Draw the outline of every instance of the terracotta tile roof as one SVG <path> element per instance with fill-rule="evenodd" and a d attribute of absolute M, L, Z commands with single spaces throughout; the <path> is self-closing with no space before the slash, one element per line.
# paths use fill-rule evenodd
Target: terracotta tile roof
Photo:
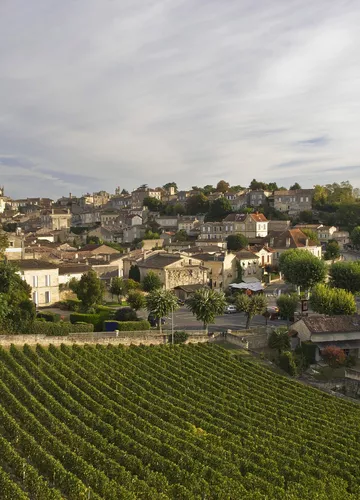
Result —
<path fill-rule="evenodd" d="M 251 213 L 250 216 L 255 222 L 268 222 L 268 221 L 264 214 L 260 213 Z"/>
<path fill-rule="evenodd" d="M 270 246 L 273 248 L 297 248 L 309 246 L 318 246 L 318 244 L 313 241 L 309 240 L 307 236 L 298 228 L 294 228 L 282 232 L 274 231 L 270 232 L 267 238 L 268 242 L 270 242 Z M 290 240 L 290 245 L 287 244 L 287 240 Z M 308 245 L 306 244 L 308 241 Z"/>
<path fill-rule="evenodd" d="M 335 333 L 358 332 L 360 331 L 360 315 L 356 314 L 355 315 L 347 316 L 311 316 L 303 318 L 304 323 L 307 326 L 311 333 Z"/>

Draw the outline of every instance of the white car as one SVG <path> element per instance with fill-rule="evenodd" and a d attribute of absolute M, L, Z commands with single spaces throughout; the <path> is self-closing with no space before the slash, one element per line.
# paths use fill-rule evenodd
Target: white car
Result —
<path fill-rule="evenodd" d="M 232 314 L 237 312 L 237 310 L 235 306 L 236 305 L 231 305 L 227 305 L 225 309 L 225 314 Z"/>

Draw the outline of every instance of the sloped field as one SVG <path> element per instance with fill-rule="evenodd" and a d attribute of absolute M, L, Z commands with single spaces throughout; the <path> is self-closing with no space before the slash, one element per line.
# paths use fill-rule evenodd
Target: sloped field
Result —
<path fill-rule="evenodd" d="M 219 346 L 203 345 L 145 347 L 77 347 L 22 349 L 0 350 L 0 499 L 26 499 L 167 499 L 360 499 L 360 409 L 357 405 L 333 398 L 314 389 L 308 388 L 244 360 L 237 360 Z"/>

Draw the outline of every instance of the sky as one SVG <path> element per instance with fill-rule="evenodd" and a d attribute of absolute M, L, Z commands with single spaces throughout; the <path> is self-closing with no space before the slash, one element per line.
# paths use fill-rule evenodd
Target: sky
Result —
<path fill-rule="evenodd" d="M 77 195 L 103 189 L 113 192 L 117 186 L 131 190 L 144 183 L 154 187 L 175 181 L 182 190 L 195 185 L 216 184 L 220 179 L 247 186 L 253 178 L 288 186 L 296 180 L 303 187 L 348 180 L 360 188 L 360 1 L 353 0 L 0 0 L 0 183 L 12 198 L 39 196 L 57 198 L 70 192 Z"/>

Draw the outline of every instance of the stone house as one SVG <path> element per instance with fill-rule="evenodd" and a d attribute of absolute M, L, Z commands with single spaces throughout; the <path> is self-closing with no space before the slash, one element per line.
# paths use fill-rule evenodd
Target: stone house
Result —
<path fill-rule="evenodd" d="M 124 226 L 123 233 L 123 242 L 126 243 L 132 243 L 135 239 L 139 239 L 143 238 L 146 232 L 146 226 L 142 225 L 136 225 L 125 227 Z"/>
<path fill-rule="evenodd" d="M 100 222 L 102 226 L 109 226 L 117 224 L 119 219 L 119 212 L 115 211 L 106 210 L 100 213 Z"/>
<path fill-rule="evenodd" d="M 208 252 L 203 251 L 199 253 L 193 253 L 192 256 L 200 261 L 202 266 L 208 270 L 209 287 L 218 290 L 226 290 L 236 277 L 236 262 L 235 255 L 225 251 L 208 253 Z"/>
<path fill-rule="evenodd" d="M 185 301 L 190 297 L 193 293 L 202 288 L 204 288 L 204 285 L 200 284 L 194 284 L 192 285 L 184 285 L 176 286 L 174 289 L 174 293 L 178 299 Z"/>
<path fill-rule="evenodd" d="M 92 256 L 107 255 L 118 255 L 119 251 L 105 244 L 88 244 L 84 246 L 83 246 L 79 252 L 77 253 L 90 253 L 88 254 Z"/>
<path fill-rule="evenodd" d="M 188 235 L 193 233 L 199 226 L 200 222 L 197 216 L 180 216 L 178 220 L 178 231 L 183 230 L 184 232 L 185 230 Z"/>
<path fill-rule="evenodd" d="M 199 239 L 204 240 L 220 240 L 224 241 L 229 235 L 241 233 L 248 238 L 265 237 L 268 233 L 268 221 L 264 215 L 265 214 L 257 213 L 245 214 L 240 214 L 234 213 L 230 214 L 221 222 L 206 222 L 200 225 L 200 235 Z"/>
<path fill-rule="evenodd" d="M 236 193 L 234 197 L 228 198 L 230 202 L 233 211 L 238 211 L 247 206 L 248 204 L 248 192 L 249 191 L 245 190 L 244 191 L 237 193 Z"/>
<path fill-rule="evenodd" d="M 58 265 L 45 261 L 30 259 L 16 261 L 21 276 L 32 288 L 32 292 L 31 296 L 34 303 L 39 307 L 48 306 L 59 301 L 59 269 Z"/>
<path fill-rule="evenodd" d="M 50 211 L 44 211 L 41 216 L 42 226 L 48 229 L 53 230 L 69 230 L 71 226 L 72 215 L 69 209 L 53 209 Z"/>
<path fill-rule="evenodd" d="M 291 327 L 291 331 L 293 338 L 297 339 L 297 343 L 306 342 L 313 342 L 317 347 L 316 359 L 321 360 L 321 351 L 328 346 L 336 346 L 344 350 L 346 354 L 354 355 L 360 358 L 360 317 L 358 314 L 349 316 L 331 316 L 313 315 L 302 318 L 294 323 Z"/>
<path fill-rule="evenodd" d="M 187 255 L 166 253 L 160 252 L 143 258 L 140 262 L 137 263 L 140 271 L 141 282 L 151 270 L 159 276 L 165 289 L 171 290 L 180 285 L 201 284 L 206 285 L 208 280 L 207 269 L 201 265 L 201 261 Z"/>
<path fill-rule="evenodd" d="M 159 200 L 161 200 L 162 196 L 162 194 L 160 190 L 159 189 L 155 189 L 149 188 L 146 186 L 142 186 L 134 190 L 131 194 L 131 207 L 135 209 L 141 209 L 143 206 L 143 202 L 145 198 L 150 197 L 155 198 Z"/>
<path fill-rule="evenodd" d="M 119 226 L 100 226 L 88 231 L 87 235 L 90 237 L 99 237 L 102 241 L 112 243 L 121 243 L 123 239 L 123 229 Z"/>
<path fill-rule="evenodd" d="M 155 216 L 155 222 L 159 225 L 162 230 L 172 230 L 177 231 L 178 229 L 178 216 L 158 215 L 159 216 Z"/>
<path fill-rule="evenodd" d="M 274 191 L 274 208 L 282 212 L 286 212 L 290 215 L 295 215 L 302 211 L 312 209 L 312 202 L 314 194 L 314 189 L 299 189 L 297 190 L 280 190 Z"/>
<path fill-rule="evenodd" d="M 292 249 L 299 249 L 308 251 L 320 259 L 322 256 L 322 247 L 315 242 L 312 241 L 299 229 L 294 228 L 281 232 L 272 231 L 266 239 L 267 245 L 273 250 L 273 263 L 277 265 L 280 255 L 287 250 Z"/>
<path fill-rule="evenodd" d="M 256 207 L 263 206 L 267 203 L 267 201 L 268 197 L 272 195 L 272 192 L 261 189 L 257 190 L 252 190 L 248 193 L 247 198 L 247 202 L 248 206 Z"/>
<path fill-rule="evenodd" d="M 59 264 L 59 286 L 66 286 L 72 278 L 73 279 L 80 280 L 83 274 L 89 271 L 92 268 L 88 264 L 82 263 L 72 263 L 68 264 Z"/>
<path fill-rule="evenodd" d="M 254 277 L 261 280 L 262 276 L 262 269 L 260 265 L 260 259 L 256 254 L 251 251 L 246 249 L 243 249 L 235 253 L 236 258 L 240 265 L 242 270 L 242 278 Z"/>
<path fill-rule="evenodd" d="M 17 260 L 25 258 L 25 242 L 24 235 L 19 231 L 15 233 L 6 233 L 8 241 L 8 245 L 4 253 L 6 259 L 11 260 Z"/>

